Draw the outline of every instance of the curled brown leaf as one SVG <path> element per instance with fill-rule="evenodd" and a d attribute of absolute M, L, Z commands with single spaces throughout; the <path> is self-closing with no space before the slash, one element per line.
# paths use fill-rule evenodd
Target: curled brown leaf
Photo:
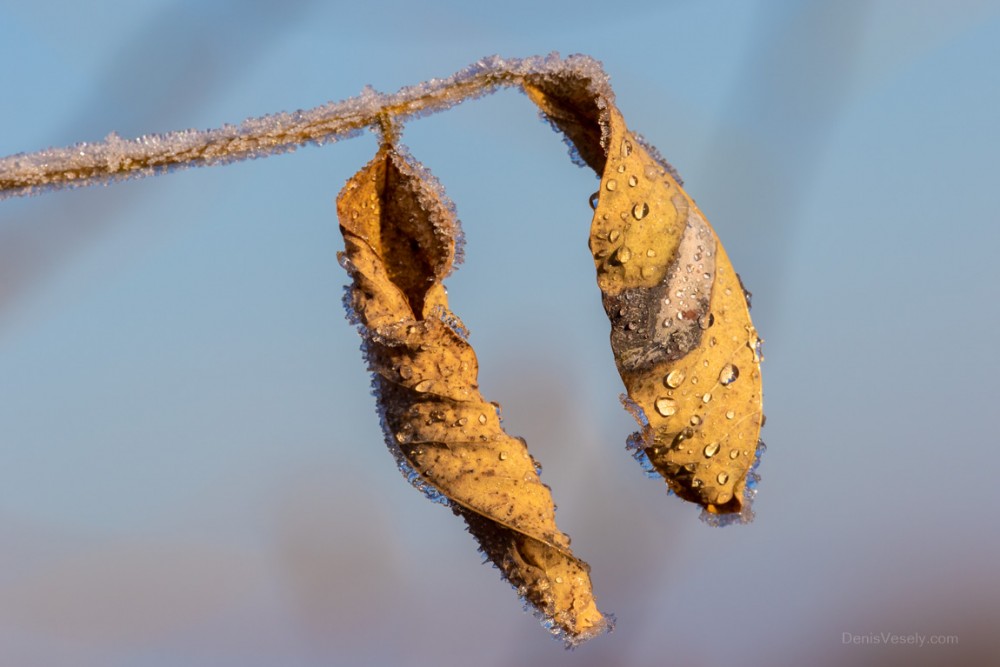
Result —
<path fill-rule="evenodd" d="M 600 186 L 592 198 L 594 207 L 590 243 L 605 308 L 611 323 L 611 346 L 628 395 L 623 401 L 643 428 L 628 443 L 644 466 L 661 474 L 676 495 L 701 505 L 710 524 L 749 521 L 757 477 L 754 471 L 763 448 L 758 436 L 763 420 L 759 337 L 751 321 L 746 293 L 714 231 L 682 186 L 677 174 L 654 149 L 628 130 L 610 95 L 573 81 L 547 78 L 525 84 L 529 96 L 574 145 L 582 159 L 600 175 Z"/>
<path fill-rule="evenodd" d="M 463 517 L 486 555 L 553 632 L 572 645 L 608 629 L 610 621 L 596 608 L 587 565 L 571 553 L 568 537 L 556 527 L 553 499 L 522 439 L 508 435 L 501 426 L 498 409 L 478 393 L 478 362 L 459 319 L 450 311 L 442 280 L 451 270 L 457 251 L 458 225 L 450 205 L 428 172 L 394 146 L 384 143 L 373 160 L 349 180 L 338 197 L 337 208 L 346 248 L 340 259 L 354 281 L 345 298 L 359 325 L 388 444 L 405 475 L 419 488 Z"/>

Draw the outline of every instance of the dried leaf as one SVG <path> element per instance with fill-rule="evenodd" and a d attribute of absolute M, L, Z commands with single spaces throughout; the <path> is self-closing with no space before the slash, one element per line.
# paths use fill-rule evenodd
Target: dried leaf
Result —
<path fill-rule="evenodd" d="M 760 340 L 750 319 L 747 295 L 714 231 L 682 187 L 675 171 L 650 147 L 628 130 L 613 101 L 597 92 L 588 97 L 566 83 L 547 80 L 526 88 L 529 95 L 573 143 L 584 160 L 602 176 L 598 192 L 591 198 L 595 209 L 590 240 L 604 305 L 611 322 L 611 346 L 628 395 L 623 401 L 643 428 L 629 439 L 629 445 L 646 468 L 661 474 L 676 495 L 702 506 L 710 523 L 749 522 L 757 477 L 754 470 L 763 447 L 758 438 L 763 417 L 760 367 Z M 597 117 L 601 133 L 592 129 Z"/>
<path fill-rule="evenodd" d="M 464 518 L 485 554 L 542 618 L 548 628 L 571 645 L 605 631 L 610 623 L 596 607 L 587 565 L 571 553 L 568 537 L 556 528 L 554 503 L 523 440 L 506 434 L 500 423 L 498 406 L 488 402 L 478 393 L 478 363 L 460 320 L 449 310 L 442 280 L 451 270 L 460 234 L 449 203 L 428 172 L 393 146 L 385 144 L 371 162 L 346 183 L 336 202 L 346 248 L 340 259 L 354 281 L 345 298 L 359 325 L 388 444 L 402 470 L 414 485 Z"/>

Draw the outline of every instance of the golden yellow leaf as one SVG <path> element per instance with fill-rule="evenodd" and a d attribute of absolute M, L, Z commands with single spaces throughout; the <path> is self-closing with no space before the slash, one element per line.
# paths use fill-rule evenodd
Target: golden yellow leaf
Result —
<path fill-rule="evenodd" d="M 547 627 L 571 645 L 607 630 L 610 624 L 596 607 L 587 565 L 571 553 L 568 537 L 555 526 L 555 509 L 549 488 L 540 481 L 537 467 L 522 439 L 508 435 L 501 426 L 497 407 L 478 393 L 478 362 L 460 321 L 449 309 L 442 279 L 450 272 L 456 255 L 457 222 L 449 204 L 430 173 L 387 142 L 370 163 L 347 182 L 336 202 L 346 249 L 340 259 L 354 281 L 345 300 L 357 319 L 374 384 L 387 441 L 405 475 L 417 487 L 464 518 L 483 551 L 521 595 L 541 615 Z"/>
<path fill-rule="evenodd" d="M 601 176 L 599 189 L 592 198 L 594 209 L 590 242 L 605 309 L 611 322 L 611 346 L 628 395 L 623 401 L 643 428 L 628 440 L 640 461 L 663 476 L 672 492 L 702 506 L 711 524 L 751 520 L 750 504 L 757 479 L 754 468 L 764 446 L 759 441 L 762 413 L 759 338 L 749 316 L 749 307 L 742 285 L 713 229 L 681 186 L 676 174 L 651 147 L 629 132 L 612 99 L 598 92 L 585 93 L 565 82 L 546 80 L 525 87 L 530 97 L 571 140 L 584 161 Z"/>

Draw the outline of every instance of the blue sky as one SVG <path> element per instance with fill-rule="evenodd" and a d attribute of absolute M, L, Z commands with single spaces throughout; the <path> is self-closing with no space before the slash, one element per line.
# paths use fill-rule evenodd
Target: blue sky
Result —
<path fill-rule="evenodd" d="M 523 96 L 509 90 L 409 124 L 403 142 L 436 174 L 455 203 L 467 237 L 466 262 L 448 283 L 452 307 L 471 329 L 484 396 L 502 402 L 508 431 L 526 438 L 559 505 L 559 523 L 591 566 L 600 604 L 618 615 L 618 630 L 570 654 L 551 641 L 480 558 L 458 520 L 408 487 L 383 445 L 356 334 L 343 317 L 334 198 L 345 180 L 375 153 L 371 135 L 263 160 L 0 203 L 0 663 L 15 665 L 290 665 L 727 664 L 861 664 L 922 658 L 984 664 L 992 654 L 1000 536 L 990 515 L 995 477 L 996 284 L 996 171 L 1000 10 L 991 2 L 635 2 L 617 9 L 602 3 L 394 3 L 356 7 L 337 2 L 7 2 L 0 9 L 1 155 L 102 138 L 211 126 L 357 95 L 366 83 L 385 91 L 450 74 L 488 54 L 586 53 L 604 62 L 625 118 L 677 167 L 754 295 L 754 320 L 763 337 L 767 451 L 753 525 L 717 530 L 643 474 L 623 448 L 635 424 L 624 411 L 586 241 L 595 176 L 572 165 L 561 142 Z M 843 633 L 958 634 L 959 647 L 915 649 L 844 645 Z"/>

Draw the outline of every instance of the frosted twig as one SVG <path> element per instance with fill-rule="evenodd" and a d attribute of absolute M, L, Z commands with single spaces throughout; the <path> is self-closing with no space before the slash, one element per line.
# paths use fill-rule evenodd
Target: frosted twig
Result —
<path fill-rule="evenodd" d="M 209 130 L 186 130 L 125 140 L 112 132 L 104 141 L 14 155 L 0 159 L 0 199 L 34 194 L 53 189 L 84 186 L 153 175 L 184 167 L 216 165 L 291 151 L 307 143 L 321 144 L 355 136 L 386 117 L 399 121 L 443 110 L 470 98 L 489 94 L 502 87 L 520 87 L 536 81 L 558 81 L 573 88 L 611 99 L 612 94 L 600 62 L 579 54 L 564 59 L 556 55 L 518 59 L 486 58 L 447 78 L 432 80 L 385 95 L 368 87 L 357 97 L 303 111 L 283 112 Z"/>

